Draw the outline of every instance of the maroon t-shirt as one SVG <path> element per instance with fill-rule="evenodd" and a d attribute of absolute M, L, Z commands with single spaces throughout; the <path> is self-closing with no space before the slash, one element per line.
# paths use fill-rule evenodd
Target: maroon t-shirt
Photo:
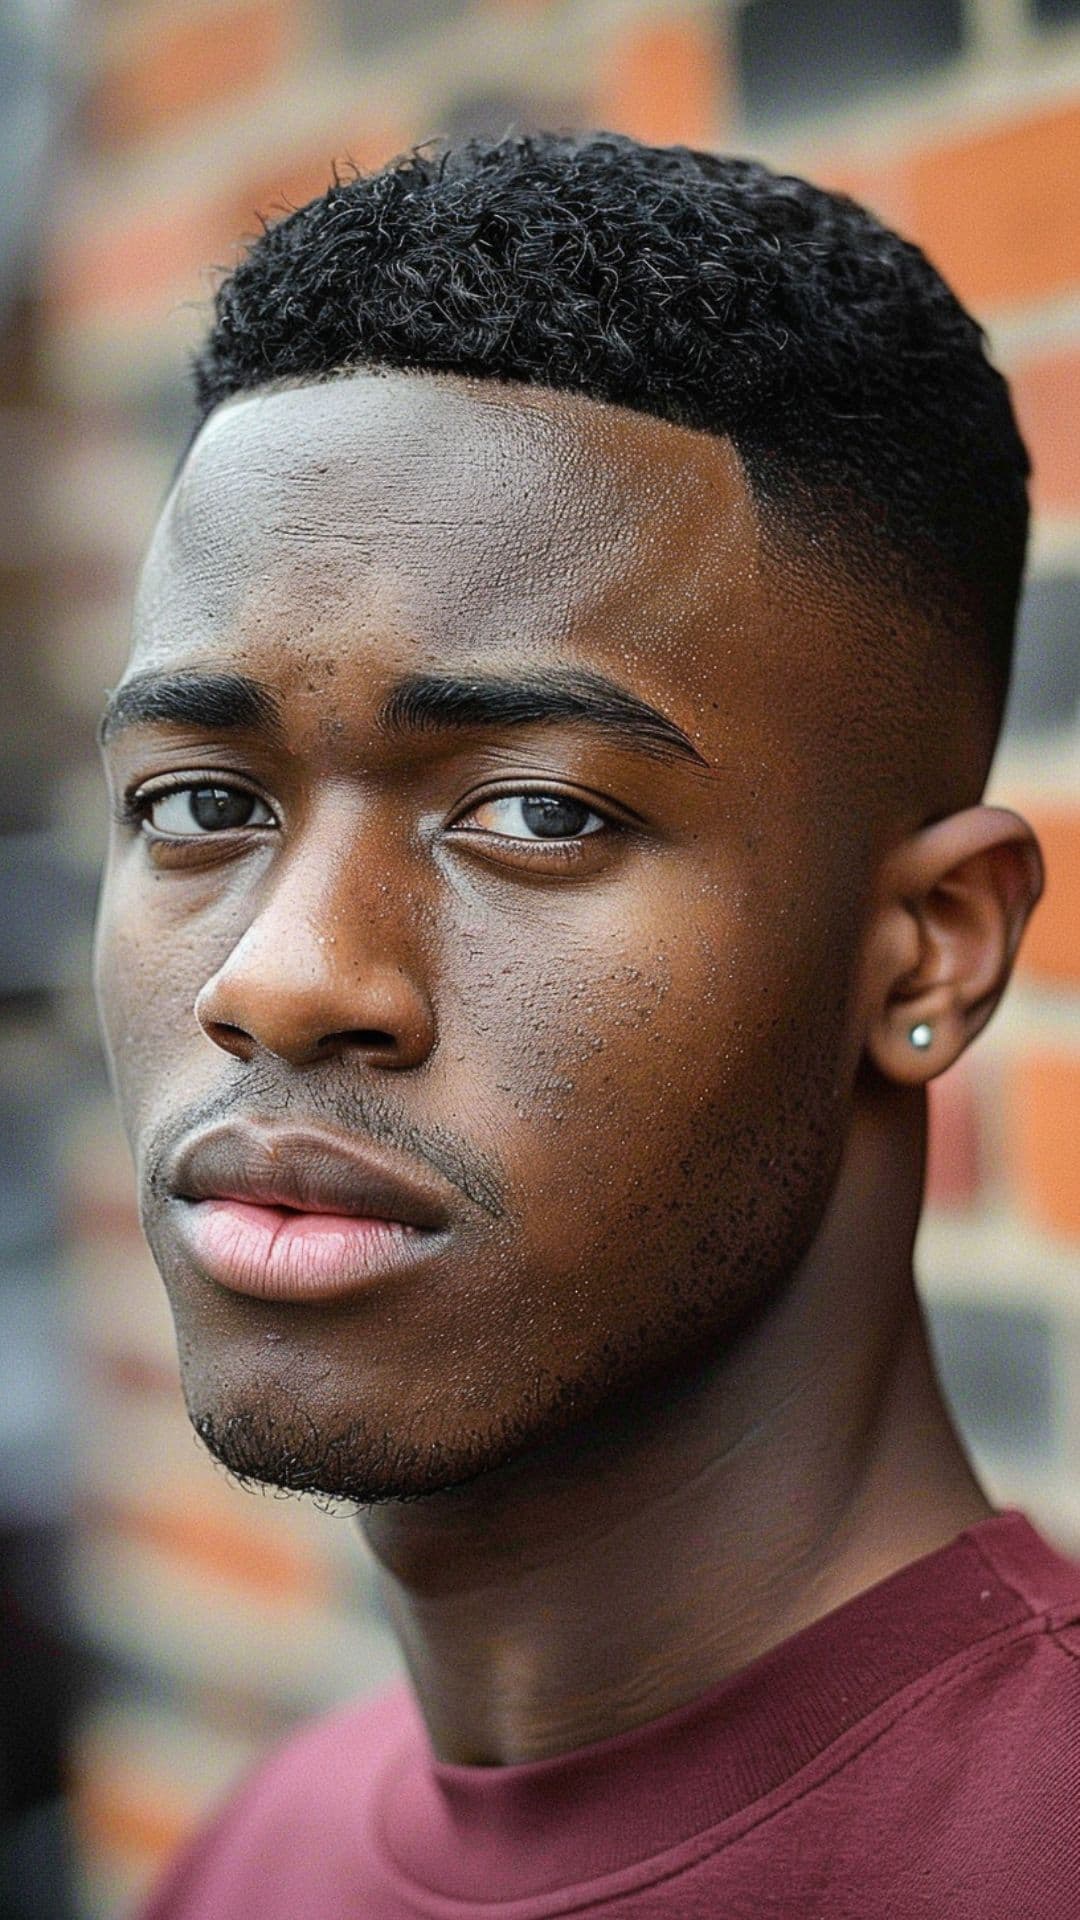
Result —
<path fill-rule="evenodd" d="M 436 1763 L 407 1690 L 334 1715 L 305 1730 L 259 1770 L 171 1873 L 145 1920 L 529 1920 L 579 1912 L 609 1920 L 994 1920 L 1080 1920 L 1080 1567 L 1055 1553 L 1018 1510 L 1005 1510 L 841 1606 L 691 1703 L 634 1731 L 547 1761 L 491 1768 Z"/>

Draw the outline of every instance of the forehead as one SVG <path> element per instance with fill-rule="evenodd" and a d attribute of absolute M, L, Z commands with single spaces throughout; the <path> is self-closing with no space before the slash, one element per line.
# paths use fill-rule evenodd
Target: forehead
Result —
<path fill-rule="evenodd" d="M 196 442 L 159 523 L 145 568 L 136 613 L 137 661 L 283 649 L 309 655 L 313 645 L 348 654 L 370 639 L 399 652 L 408 669 L 467 662 L 496 649 L 527 657 L 561 643 L 584 646 L 626 670 L 663 669 L 715 671 L 718 647 L 744 630 L 755 596 L 759 561 L 756 517 L 737 457 L 728 442 L 575 396 L 447 376 L 354 374 L 230 403 L 212 416 Z"/>

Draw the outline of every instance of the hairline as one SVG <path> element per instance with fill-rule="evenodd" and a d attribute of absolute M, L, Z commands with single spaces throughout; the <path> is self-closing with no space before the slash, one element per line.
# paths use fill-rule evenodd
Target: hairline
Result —
<path fill-rule="evenodd" d="M 834 515 L 814 503 L 825 497 L 838 501 L 839 489 L 823 481 L 816 487 L 785 461 L 772 470 L 782 484 L 768 488 L 760 469 L 738 433 L 722 432 L 696 421 L 684 421 L 653 407 L 610 398 L 567 382 L 544 382 L 488 372 L 377 360 L 352 360 L 308 373 L 275 375 L 263 382 L 240 387 L 201 413 L 176 467 L 175 481 L 204 429 L 213 420 L 244 402 L 353 378 L 390 379 L 397 377 L 450 383 L 466 390 L 471 386 L 501 388 L 510 395 L 538 392 L 587 404 L 602 411 L 648 419 L 663 427 L 728 446 L 737 460 L 765 547 L 780 564 L 820 551 L 823 539 L 829 569 L 863 606 L 875 599 L 845 564 L 836 536 L 861 529 L 858 510 L 842 502 Z M 864 538 L 853 543 L 892 561 L 892 574 L 884 591 L 900 592 L 912 611 L 924 618 L 931 612 L 944 629 L 955 633 L 955 619 L 950 617 L 946 595 L 935 596 L 932 610 L 925 595 L 903 591 L 899 576 L 917 571 L 947 579 L 955 597 L 965 588 L 964 576 L 928 540 L 919 554 L 912 541 L 903 546 L 885 536 L 876 539 L 867 528 Z M 996 677 L 984 661 L 985 678 L 991 685 Z"/>
<path fill-rule="evenodd" d="M 975 713 L 968 707 L 964 724 L 978 728 L 980 779 L 964 784 L 968 802 L 983 791 L 999 736 L 1009 680 L 997 668 L 988 645 L 985 620 L 963 613 L 972 592 L 960 571 L 928 540 L 919 552 L 910 537 L 903 545 L 871 530 L 835 485 L 824 481 L 815 486 L 785 462 L 771 469 L 778 484 L 770 488 L 737 434 L 674 418 L 656 408 L 607 397 L 571 383 L 523 379 L 496 372 L 360 359 L 309 372 L 276 375 L 261 383 L 241 386 L 201 414 L 173 480 L 177 480 L 204 427 L 230 409 L 248 401 L 360 377 L 378 380 L 398 377 L 451 384 L 461 389 L 498 387 L 510 396 L 540 393 L 610 412 L 650 420 L 665 428 L 728 447 L 735 457 L 758 532 L 762 557 L 776 570 L 778 584 L 795 587 L 809 564 L 824 569 L 852 627 L 867 625 L 894 640 L 898 605 L 912 639 L 912 676 L 918 672 L 916 635 L 963 658 L 968 685 L 976 688 Z M 871 557 L 876 570 L 872 585 L 857 567 L 860 556 Z M 913 719 L 908 735 L 914 741 L 919 723 Z"/>

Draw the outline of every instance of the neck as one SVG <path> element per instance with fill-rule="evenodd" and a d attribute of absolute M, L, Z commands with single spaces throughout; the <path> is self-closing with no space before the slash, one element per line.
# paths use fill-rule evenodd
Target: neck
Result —
<path fill-rule="evenodd" d="M 877 1580 L 940 1546 L 992 1512 L 968 1465 L 938 1391 L 914 1287 L 911 1258 L 922 1179 L 923 1100 L 906 1097 L 899 1107 L 861 1110 L 823 1226 L 806 1261 L 764 1317 L 692 1377 L 648 1391 L 518 1463 L 427 1501 L 373 1509 L 363 1527 L 381 1566 L 386 1596 L 435 1751 L 443 1761 L 506 1765 L 569 1751 L 657 1717 L 694 1697 Z"/>

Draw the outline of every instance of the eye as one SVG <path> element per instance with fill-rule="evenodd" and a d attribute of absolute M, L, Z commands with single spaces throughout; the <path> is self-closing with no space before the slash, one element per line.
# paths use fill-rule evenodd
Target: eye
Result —
<path fill-rule="evenodd" d="M 596 833 L 610 824 L 603 816 L 580 799 L 566 795 L 530 792 L 501 796 L 478 804 L 463 819 L 471 824 L 473 829 L 492 833 L 507 838 L 532 842 L 569 840 Z"/>
<path fill-rule="evenodd" d="M 266 803 L 245 789 L 209 784 L 182 787 L 146 796 L 139 806 L 140 817 L 155 833 L 164 837 L 187 838 L 218 832 L 254 827 L 276 826 L 276 822 Z"/>

